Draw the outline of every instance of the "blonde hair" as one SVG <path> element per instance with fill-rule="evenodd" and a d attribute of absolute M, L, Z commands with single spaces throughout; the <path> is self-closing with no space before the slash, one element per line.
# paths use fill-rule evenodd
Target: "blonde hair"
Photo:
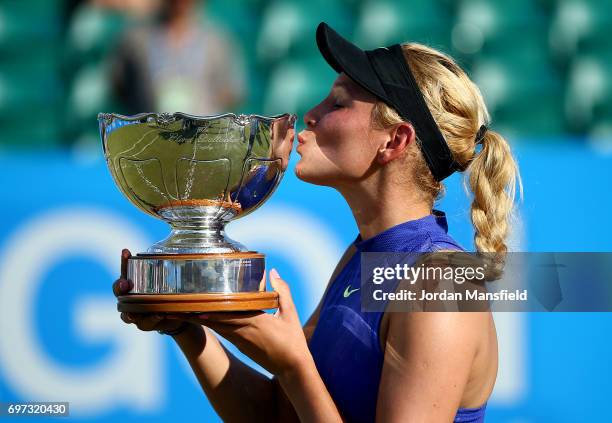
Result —
<path fill-rule="evenodd" d="M 498 262 L 503 263 L 507 250 L 506 239 L 509 233 L 510 222 L 513 212 L 516 182 L 518 182 L 522 199 L 522 185 L 517 164 L 505 139 L 489 128 L 479 143 L 476 137 L 481 125 L 488 124 L 490 118 L 480 91 L 453 59 L 438 51 L 418 43 L 405 43 L 402 47 L 405 58 L 432 114 L 446 140 L 455 160 L 469 175 L 469 186 L 474 195 L 471 207 L 471 219 L 475 230 L 474 241 L 477 252 L 495 253 Z M 433 177 L 419 148 L 411 148 L 405 158 L 410 164 L 413 179 L 431 205 L 444 194 L 444 185 Z M 380 101 L 373 108 L 372 121 L 377 127 L 386 128 L 404 121 L 393 108 Z M 483 145 L 481 151 L 475 152 L 478 143 Z"/>

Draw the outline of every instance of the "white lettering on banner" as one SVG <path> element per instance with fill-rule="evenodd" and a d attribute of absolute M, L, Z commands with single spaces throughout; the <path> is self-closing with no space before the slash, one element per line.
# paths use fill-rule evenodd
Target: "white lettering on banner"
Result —
<path fill-rule="evenodd" d="M 118 275 L 121 249 L 125 247 L 142 248 L 150 244 L 146 236 L 127 222 L 113 215 L 97 209 L 65 208 L 41 215 L 25 223 L 4 243 L 5 247 L 0 256 L 0 366 L 10 388 L 27 399 L 51 401 L 69 401 L 71 414 L 82 415 L 93 415 L 116 406 L 131 406 L 150 413 L 159 410 L 164 383 L 161 379 L 161 338 L 142 333 L 120 321 L 114 300 L 99 297 L 79 298 L 73 314 L 79 335 L 86 340 L 106 340 L 118 346 L 104 361 L 86 368 L 74 368 L 66 364 L 56 362 L 43 351 L 37 341 L 34 302 L 44 277 L 54 264 L 75 254 L 89 256 L 101 263 L 111 275 Z M 88 280 L 67 280 L 66 283 L 86 284 Z M 108 280 L 109 294 L 112 280 Z M 62 332 L 56 335 L 61 340 Z"/>

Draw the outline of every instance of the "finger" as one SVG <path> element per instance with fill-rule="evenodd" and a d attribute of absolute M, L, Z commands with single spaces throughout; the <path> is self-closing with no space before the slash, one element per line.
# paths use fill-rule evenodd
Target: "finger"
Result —
<path fill-rule="evenodd" d="M 236 345 L 242 339 L 246 337 L 247 332 L 244 332 L 250 330 L 245 326 L 239 326 L 231 324 L 227 324 L 222 322 L 206 321 L 199 323 L 211 329 L 223 337 Z"/>
<path fill-rule="evenodd" d="M 175 314 L 165 313 L 164 318 L 170 321 L 183 321 L 191 323 L 198 325 L 203 325 L 204 321 L 199 313 L 179 313 Z"/>
<path fill-rule="evenodd" d="M 187 320 L 191 322 L 207 325 L 210 322 L 216 322 L 234 326 L 244 326 L 254 323 L 252 322 L 260 316 L 268 314 L 260 310 L 256 311 L 230 312 L 193 313 L 188 315 L 175 314 L 170 314 L 166 317 L 169 319 L 174 319 Z"/>
<path fill-rule="evenodd" d="M 217 322 L 208 322 L 199 315 L 192 313 L 187 314 L 182 314 L 176 315 L 168 314 L 164 317 L 169 321 L 174 321 L 178 320 L 201 326 L 211 326 L 211 324 L 220 324 Z"/>
<path fill-rule="evenodd" d="M 155 330 L 158 324 L 163 320 L 163 316 L 156 314 L 150 315 L 142 315 L 135 319 L 135 323 L 138 328 L 143 331 L 150 331 Z"/>
<path fill-rule="evenodd" d="M 245 321 L 261 315 L 266 314 L 266 313 L 260 310 L 255 310 L 251 311 L 225 312 L 217 312 L 203 313 L 199 314 L 200 318 L 209 320 L 214 321 L 218 321 L 228 323 L 243 321 Z"/>
<path fill-rule="evenodd" d="M 264 270 L 263 274 L 259 287 L 260 291 L 265 291 L 267 286 L 267 273 L 264 268 Z"/>
<path fill-rule="evenodd" d="M 125 322 L 126 324 L 130 324 L 134 322 L 133 321 L 131 317 L 128 313 L 122 312 L 120 315 L 121 320 Z"/>
<path fill-rule="evenodd" d="M 170 313 L 164 313 L 163 318 L 169 321 L 183 321 L 192 323 L 197 324 L 201 324 L 200 320 L 195 313 L 178 313 L 174 314 Z"/>
<path fill-rule="evenodd" d="M 131 256 L 131 252 L 127 249 L 123 249 L 121 255 L 121 278 L 123 279 L 127 279 L 127 272 L 128 260 Z"/>
<path fill-rule="evenodd" d="M 133 288 L 133 284 L 132 281 L 125 279 L 119 279 L 114 282 L 113 287 L 113 292 L 115 296 L 119 296 L 127 294 Z"/>
<path fill-rule="evenodd" d="M 280 276 L 276 269 L 272 269 L 270 272 L 270 280 L 272 288 L 279 294 L 279 308 L 275 315 L 279 317 L 286 316 L 290 318 L 297 318 L 297 313 L 292 298 L 289 286 Z"/>

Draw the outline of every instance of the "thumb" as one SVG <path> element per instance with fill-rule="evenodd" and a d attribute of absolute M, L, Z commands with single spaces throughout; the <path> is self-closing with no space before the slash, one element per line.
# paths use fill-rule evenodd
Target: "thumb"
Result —
<path fill-rule="evenodd" d="M 270 272 L 270 282 L 272 287 L 279 295 L 279 310 L 274 314 L 280 317 L 291 316 L 291 318 L 296 317 L 297 319 L 297 313 L 292 298 L 289 286 L 280 276 L 277 270 L 273 268 Z"/>
<path fill-rule="evenodd" d="M 131 256 L 131 252 L 127 249 L 123 249 L 121 255 L 121 278 L 123 279 L 127 279 L 128 260 Z"/>

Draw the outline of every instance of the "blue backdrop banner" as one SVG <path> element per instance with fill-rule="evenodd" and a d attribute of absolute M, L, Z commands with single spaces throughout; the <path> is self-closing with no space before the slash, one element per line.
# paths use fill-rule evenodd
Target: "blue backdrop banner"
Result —
<path fill-rule="evenodd" d="M 0 155 L 2 208 L 0 223 L 0 401 L 69 401 L 71 420 L 89 422 L 121 422 L 219 421 L 178 348 L 169 337 L 143 332 L 120 321 L 110 284 L 119 276 L 120 249 L 126 247 L 136 254 L 168 234 L 168 225 L 138 211 L 118 192 L 102 159 L 88 160 L 61 152 L 43 155 L 6 154 Z M 612 343 L 609 336 L 612 319 L 611 313 L 496 313 L 501 365 L 496 386 L 488 407 L 487 422 L 545 422 L 612 421 L 612 412 L 609 407 Z M 518 210 L 509 245 L 514 251 L 612 251 L 611 199 L 612 157 L 580 143 L 552 143 L 533 146 L 526 139 L 515 148 L 523 179 L 524 201 Z M 351 214 L 343 199 L 332 189 L 309 185 L 298 180 L 292 172 L 295 156 L 275 195 L 255 213 L 228 225 L 229 236 L 266 255 L 268 268 L 275 267 L 289 284 L 303 322 L 313 311 L 341 254 L 358 233 Z M 469 250 L 473 249 L 468 200 L 459 174 L 447 179 L 447 195 L 436 208 L 446 211 L 450 233 Z M 228 344 L 236 355 L 257 366 Z"/>

